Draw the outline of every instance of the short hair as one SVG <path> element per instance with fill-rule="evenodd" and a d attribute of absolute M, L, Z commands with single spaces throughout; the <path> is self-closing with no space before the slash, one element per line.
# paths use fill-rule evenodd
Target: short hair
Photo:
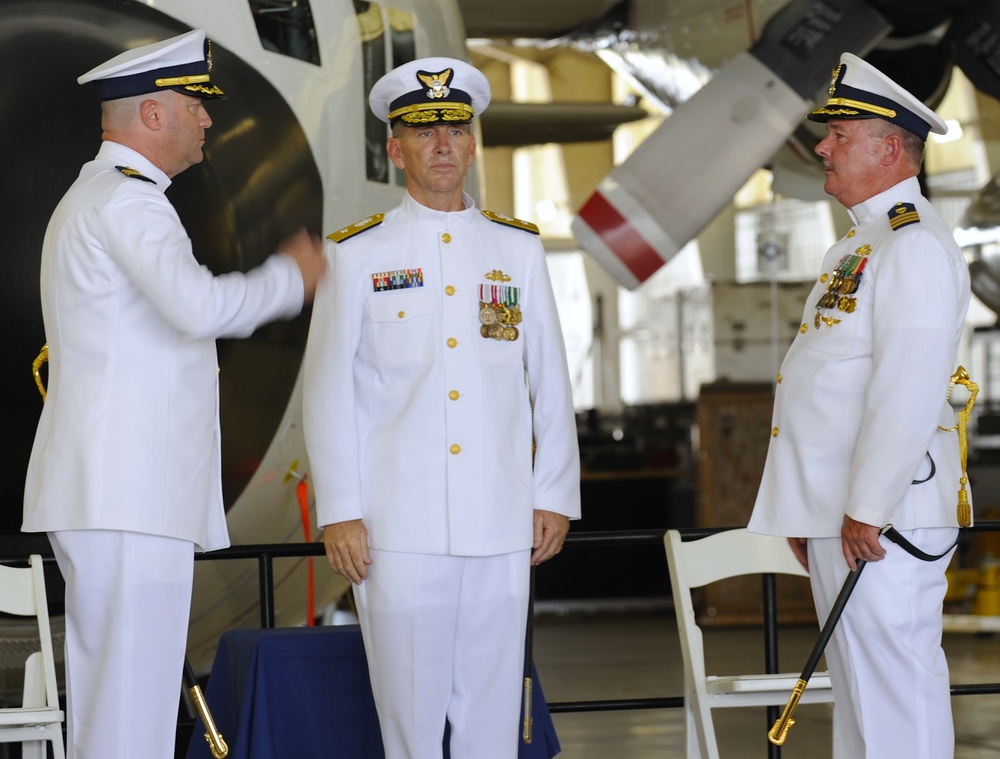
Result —
<path fill-rule="evenodd" d="M 919 170 L 924 157 L 926 141 L 916 134 L 896 124 L 881 118 L 871 119 L 870 134 L 877 139 L 883 139 L 892 134 L 896 135 L 902 140 L 904 154 L 914 167 Z"/>

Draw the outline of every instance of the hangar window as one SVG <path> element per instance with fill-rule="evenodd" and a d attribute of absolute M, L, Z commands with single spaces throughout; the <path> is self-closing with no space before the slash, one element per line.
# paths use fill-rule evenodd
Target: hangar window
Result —
<path fill-rule="evenodd" d="M 309 0 L 249 0 L 249 4 L 262 45 L 265 50 L 281 54 L 316 65 L 321 65 L 316 31 Z"/>
<path fill-rule="evenodd" d="M 412 13 L 391 7 L 384 8 L 378 3 L 365 0 L 353 0 L 359 26 L 364 74 L 363 99 L 363 111 L 365 115 L 366 175 L 369 180 L 387 184 L 391 181 L 399 185 L 405 185 L 405 176 L 391 165 L 385 151 L 385 144 L 389 135 L 388 126 L 371 112 L 367 100 L 371 87 L 390 69 L 416 59 L 415 38 L 415 20 Z"/>

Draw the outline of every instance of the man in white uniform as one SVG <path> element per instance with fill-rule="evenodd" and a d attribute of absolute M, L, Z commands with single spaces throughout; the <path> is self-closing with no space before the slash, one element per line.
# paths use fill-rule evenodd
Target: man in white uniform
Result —
<path fill-rule="evenodd" d="M 570 519 L 580 517 L 579 461 L 573 405 L 561 332 L 543 250 L 534 225 L 478 209 L 461 187 L 477 148 L 468 123 L 489 104 L 489 86 L 483 74 L 462 61 L 431 57 L 400 66 L 375 84 L 368 100 L 374 113 L 393 127 L 386 151 L 395 166 L 406 174 L 408 192 L 401 205 L 332 234 L 326 250 L 331 273 L 317 293 L 304 368 L 304 424 L 317 501 L 317 514 L 331 567 L 355 584 L 355 592 L 387 759 L 440 757 L 446 719 L 451 729 L 450 750 L 452 759 L 513 759 L 517 754 L 520 691 L 530 568 L 560 551 Z"/>
<path fill-rule="evenodd" d="M 945 572 L 957 535 L 956 505 L 961 473 L 957 434 L 941 430 L 955 426 L 947 395 L 970 297 L 967 265 L 950 231 L 921 192 L 917 178 L 928 131 L 944 134 L 948 127 L 934 112 L 864 61 L 845 53 L 835 73 L 828 103 L 808 118 L 826 123 L 827 133 L 816 149 L 826 168 L 825 189 L 849 211 L 854 226 L 825 256 L 822 273 L 806 303 L 801 328 L 780 369 L 767 462 L 749 530 L 789 537 L 794 551 L 809 571 L 819 619 L 824 621 L 848 573 L 860 558 L 872 563 L 857 584 L 826 653 L 833 681 L 843 755 L 852 759 L 947 759 L 954 749 L 948 670 L 941 644 Z M 911 552 L 879 535 L 892 524 L 910 544 Z M 942 558 L 930 562 L 917 557 L 915 548 Z"/>
<path fill-rule="evenodd" d="M 224 95 L 210 79 L 210 45 L 201 29 L 127 51 L 80 77 L 80 83 L 92 82 L 102 105 L 103 144 L 55 209 L 43 241 L 40 294 L 49 354 L 48 389 L 27 472 L 23 530 L 48 532 L 66 584 L 67 737 L 69 759 L 136 757 L 172 759 L 192 589 L 193 551 L 219 549 L 229 544 L 221 490 L 216 337 L 247 336 L 265 321 L 297 315 L 325 267 L 319 241 L 303 231 L 288 239 L 262 266 L 250 272 L 215 276 L 195 261 L 189 237 L 164 193 L 174 176 L 201 160 L 204 131 L 212 124 L 202 101 Z"/>

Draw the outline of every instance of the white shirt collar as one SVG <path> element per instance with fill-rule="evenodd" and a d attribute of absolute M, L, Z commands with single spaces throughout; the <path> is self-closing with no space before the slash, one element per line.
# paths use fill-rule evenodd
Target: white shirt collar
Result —
<path fill-rule="evenodd" d="M 138 151 L 116 142 L 105 140 L 101 145 L 98 155 L 98 159 L 110 161 L 115 165 L 122 165 L 134 169 L 144 176 L 152 180 L 158 189 L 164 191 L 171 185 L 171 179 L 161 170 Z"/>
<path fill-rule="evenodd" d="M 882 216 L 897 202 L 910 200 L 921 194 L 918 178 L 910 177 L 847 210 L 855 224 L 865 224 Z"/>

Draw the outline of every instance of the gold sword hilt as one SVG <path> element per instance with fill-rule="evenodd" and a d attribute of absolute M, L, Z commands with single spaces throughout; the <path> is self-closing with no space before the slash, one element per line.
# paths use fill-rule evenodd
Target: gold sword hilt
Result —
<path fill-rule="evenodd" d="M 214 759 L 226 759 L 229 749 L 222 736 L 215 724 L 200 686 L 196 685 L 189 688 L 189 692 L 206 729 L 205 738 L 210 747 L 211 753 Z"/>
<path fill-rule="evenodd" d="M 789 730 L 796 723 L 792 716 L 807 685 L 805 680 L 799 678 L 794 687 L 792 693 L 781 715 L 772 728 L 768 733 L 768 739 L 772 744 L 780 746 L 784 744 Z"/>

